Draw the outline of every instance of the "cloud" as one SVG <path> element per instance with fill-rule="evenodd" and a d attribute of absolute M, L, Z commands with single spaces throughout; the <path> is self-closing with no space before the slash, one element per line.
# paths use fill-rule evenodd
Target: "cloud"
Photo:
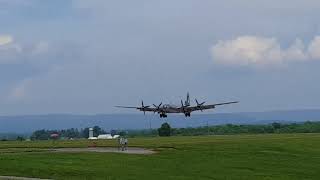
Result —
<path fill-rule="evenodd" d="M 320 36 L 316 36 L 310 44 L 308 48 L 308 52 L 311 58 L 316 59 L 320 59 Z"/>
<path fill-rule="evenodd" d="M 0 46 L 6 45 L 12 43 L 13 41 L 13 37 L 9 35 L 0 35 Z"/>
<path fill-rule="evenodd" d="M 308 54 L 305 53 L 305 46 L 301 40 L 297 38 L 293 44 L 287 49 L 286 50 L 282 50 L 283 59 L 282 59 L 283 61 L 298 60 L 307 60 L 308 58 Z"/>
<path fill-rule="evenodd" d="M 14 42 L 14 38 L 10 35 L 0 35 L 0 64 L 14 64 L 21 60 L 19 57 L 21 56 L 21 53 L 23 50 L 20 44 Z"/>
<path fill-rule="evenodd" d="M 0 35 L 0 56 L 1 58 L 1 53 L 7 53 L 5 54 L 16 53 L 20 53 L 22 51 L 22 47 L 17 43 L 14 43 L 14 38 L 10 35 Z"/>
<path fill-rule="evenodd" d="M 13 36 L 9 35 L 0 35 L 0 64 L 15 64 L 25 62 L 34 63 L 39 62 L 38 60 L 45 55 L 47 55 L 51 53 L 49 47 L 50 47 L 48 42 L 44 41 L 35 42 L 29 43 L 16 42 Z"/>
<path fill-rule="evenodd" d="M 298 38 L 287 48 L 282 48 L 279 42 L 276 38 L 272 38 L 255 36 L 240 36 L 235 39 L 231 40 L 224 41 L 220 41 L 211 48 L 211 51 L 214 61 L 220 64 L 231 65 L 254 66 L 261 66 L 280 65 L 289 63 L 295 61 L 306 61 L 316 59 L 320 59 L 320 37 L 318 36 L 315 37 L 310 44 L 306 50 L 304 43 Z"/>

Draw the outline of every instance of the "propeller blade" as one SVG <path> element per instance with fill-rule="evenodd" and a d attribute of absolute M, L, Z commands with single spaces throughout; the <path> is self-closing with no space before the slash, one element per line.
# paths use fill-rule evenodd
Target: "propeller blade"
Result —
<path fill-rule="evenodd" d="M 205 104 L 205 102 L 199 103 L 197 99 L 195 99 L 195 100 L 197 104 L 197 106 L 201 106 Z"/>
<path fill-rule="evenodd" d="M 158 109 L 160 109 L 160 108 L 162 104 L 162 101 L 158 106 L 154 104 L 152 105 Z"/>
<path fill-rule="evenodd" d="M 202 106 L 202 104 L 203 106 L 205 102 L 199 103 L 197 99 L 195 99 L 195 100 L 197 104 L 198 109 L 199 108 L 201 112 L 203 111 Z"/>
<path fill-rule="evenodd" d="M 184 113 L 185 111 L 185 107 L 182 100 L 181 99 L 181 104 L 182 106 L 181 107 Z"/>

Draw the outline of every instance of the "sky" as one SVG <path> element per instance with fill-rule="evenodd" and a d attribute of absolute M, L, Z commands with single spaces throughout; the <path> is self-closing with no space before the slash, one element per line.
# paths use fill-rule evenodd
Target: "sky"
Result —
<path fill-rule="evenodd" d="M 142 99 L 146 104 L 177 103 L 189 92 L 192 99 L 197 98 L 208 103 L 215 103 L 227 101 L 239 101 L 241 103 L 217 108 L 216 112 L 242 112 L 299 109 L 320 109 L 320 82 L 320 26 L 318 18 L 320 14 L 320 0 L 222 0 L 166 0 L 158 1 L 152 0 L 120 1 L 96 0 L 0 0 L 0 115 L 9 115 L 65 113 L 76 114 L 124 113 L 133 111 L 113 108 L 117 105 L 140 105 Z"/>

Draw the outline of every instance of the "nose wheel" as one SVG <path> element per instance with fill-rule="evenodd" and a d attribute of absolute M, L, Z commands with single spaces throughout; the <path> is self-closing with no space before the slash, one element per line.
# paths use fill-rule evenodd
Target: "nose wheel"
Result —
<path fill-rule="evenodd" d="M 166 114 L 162 113 L 160 113 L 160 118 L 166 118 L 168 116 Z"/>
<path fill-rule="evenodd" d="M 190 111 L 189 113 L 188 111 L 186 114 L 185 112 L 185 117 L 190 117 L 191 115 Z"/>

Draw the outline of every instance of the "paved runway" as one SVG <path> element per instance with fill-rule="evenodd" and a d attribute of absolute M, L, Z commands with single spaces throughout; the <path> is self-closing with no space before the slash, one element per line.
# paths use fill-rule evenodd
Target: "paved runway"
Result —
<path fill-rule="evenodd" d="M 109 152 L 116 153 L 135 154 L 152 154 L 156 153 L 154 151 L 142 148 L 128 147 L 127 150 L 123 151 L 122 151 L 115 147 L 91 147 L 89 148 L 60 148 L 52 149 L 52 151 L 57 152 L 94 152 L 105 153 Z"/>
<path fill-rule="evenodd" d="M 34 178 L 23 177 L 9 176 L 0 176 L 0 180 L 48 180 L 50 179 L 46 179 Z"/>

